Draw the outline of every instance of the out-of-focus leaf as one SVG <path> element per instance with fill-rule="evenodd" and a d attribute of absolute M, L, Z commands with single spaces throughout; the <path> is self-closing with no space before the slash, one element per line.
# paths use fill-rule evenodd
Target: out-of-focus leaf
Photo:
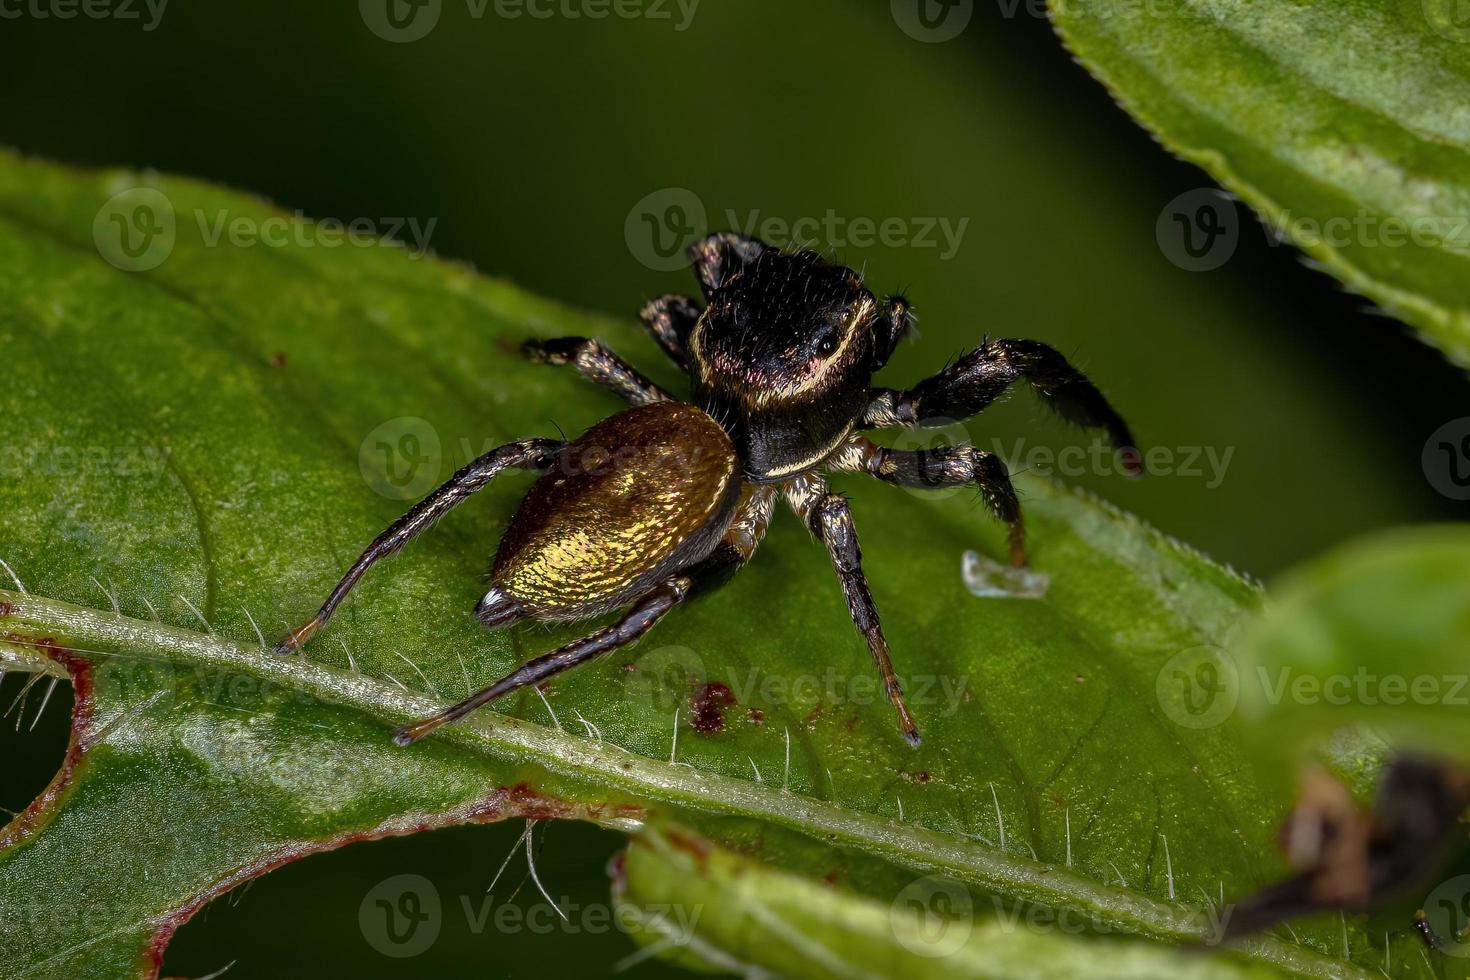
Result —
<path fill-rule="evenodd" d="M 1204 168 L 1342 281 L 1410 324 L 1459 364 L 1470 366 L 1470 78 L 1470 24 L 1456 0 L 1336 0 L 1332 2 L 1245 2 L 1230 0 L 1052 0 L 1050 12 L 1066 43 L 1129 111 L 1173 151 Z"/>
<path fill-rule="evenodd" d="M 1267 615 L 1243 636 L 1235 653 L 1239 672 L 1242 710 L 1266 752 L 1280 758 L 1354 724 L 1367 724 L 1378 738 L 1398 747 L 1470 761 L 1470 525 L 1437 525 L 1395 530 L 1357 541 L 1306 564 L 1283 580 Z"/>

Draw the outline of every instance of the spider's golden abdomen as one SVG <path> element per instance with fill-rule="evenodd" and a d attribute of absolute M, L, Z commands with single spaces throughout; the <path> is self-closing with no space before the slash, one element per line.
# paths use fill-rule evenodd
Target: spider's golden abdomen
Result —
<path fill-rule="evenodd" d="M 740 492 L 739 466 L 728 434 L 708 414 L 686 403 L 662 402 L 627 410 L 603 420 L 565 448 L 557 464 L 537 480 L 516 512 L 498 550 L 492 572 L 493 585 L 531 616 L 540 619 L 576 619 L 625 605 L 657 582 L 705 556 L 719 540 L 730 521 Z"/>

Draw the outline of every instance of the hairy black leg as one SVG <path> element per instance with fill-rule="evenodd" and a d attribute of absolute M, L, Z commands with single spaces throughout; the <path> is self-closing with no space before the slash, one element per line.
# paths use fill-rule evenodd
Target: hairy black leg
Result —
<path fill-rule="evenodd" d="M 1141 475 L 1142 467 L 1135 441 L 1126 423 L 1089 379 L 1070 365 L 1060 353 L 1045 344 L 1029 340 L 1002 339 L 989 341 L 964 355 L 941 372 L 905 391 L 877 388 L 863 419 L 863 427 L 943 424 L 976 415 L 997 399 L 1014 381 L 1028 381 L 1040 398 L 1067 420 L 1085 427 L 1102 429 L 1123 455 L 1124 466 L 1132 475 Z"/>
<path fill-rule="evenodd" d="M 597 657 L 635 641 L 649 630 L 671 609 L 686 598 L 692 581 L 685 575 L 662 583 L 636 602 L 618 622 L 549 653 L 527 662 L 496 682 L 457 704 L 429 718 L 398 729 L 392 737 L 398 745 L 408 745 L 444 724 L 451 722 L 515 690 L 539 683 Z"/>
<path fill-rule="evenodd" d="M 523 352 L 534 362 L 558 365 L 572 364 L 583 377 L 611 389 L 632 405 L 642 405 L 671 400 L 669 395 L 599 341 L 578 337 L 567 337 L 547 340 L 529 340 L 524 343 Z"/>
<path fill-rule="evenodd" d="M 894 485 L 919 488 L 938 488 L 959 486 L 974 483 L 989 510 L 1009 528 L 1010 564 L 1020 567 L 1027 564 L 1022 513 L 1006 464 L 999 456 L 968 446 L 946 446 L 915 450 L 900 450 L 881 447 L 862 437 L 853 437 L 846 447 L 831 459 L 829 466 L 833 471 L 866 473 Z"/>
<path fill-rule="evenodd" d="M 788 499 L 812 532 L 824 541 L 844 592 L 853 622 L 866 641 L 888 697 L 897 713 L 903 735 L 911 745 L 917 746 L 921 739 L 894 670 L 887 642 L 861 564 L 861 551 L 849 507 L 844 497 L 830 492 L 819 477 L 806 476 L 788 482 L 785 487 Z"/>
<path fill-rule="evenodd" d="M 274 648 L 278 654 L 288 654 L 302 646 L 330 619 L 336 608 L 372 565 L 396 552 L 453 508 L 489 483 L 508 468 L 542 471 L 551 466 L 565 443 L 559 440 L 531 439 L 501 446 L 481 456 L 458 471 L 445 483 L 417 504 L 376 538 L 348 570 L 314 617 L 294 630 Z"/>
<path fill-rule="evenodd" d="M 701 312 L 699 305 L 691 298 L 679 295 L 668 295 L 649 302 L 640 312 L 640 318 L 646 328 L 664 351 L 678 366 L 687 371 L 690 366 L 687 344 L 688 338 Z"/>

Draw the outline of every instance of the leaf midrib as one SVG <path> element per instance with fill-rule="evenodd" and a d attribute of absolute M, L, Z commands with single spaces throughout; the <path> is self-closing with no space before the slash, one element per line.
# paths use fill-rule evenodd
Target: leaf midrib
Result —
<path fill-rule="evenodd" d="M 946 875 L 988 891 L 1050 907 L 1083 910 L 1100 924 L 1168 942 L 1197 944 L 1208 935 L 1189 910 L 1087 879 L 1062 868 L 1000 852 L 926 828 L 904 825 L 770 786 L 661 762 L 610 745 L 490 712 L 483 712 L 437 735 L 468 751 L 515 762 L 531 761 L 552 773 L 589 781 L 671 806 L 709 813 L 753 816 L 829 843 L 854 848 L 924 873 Z M 83 657 L 155 658 L 183 667 L 240 672 L 382 721 L 387 726 L 439 710 L 443 703 L 398 689 L 369 677 L 294 658 L 283 658 L 218 637 L 32 595 L 0 590 L 0 601 L 11 608 L 3 622 L 15 665 L 34 669 L 45 666 L 23 644 L 48 635 Z M 1369 977 L 1351 964 L 1272 938 L 1255 938 L 1231 948 L 1251 957 L 1307 977 Z"/>

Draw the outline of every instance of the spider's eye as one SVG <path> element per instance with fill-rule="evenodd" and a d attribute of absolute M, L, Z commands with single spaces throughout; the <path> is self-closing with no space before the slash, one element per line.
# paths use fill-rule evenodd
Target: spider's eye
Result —
<path fill-rule="evenodd" d="M 821 336 L 816 342 L 815 347 L 816 354 L 820 357 L 827 357 L 833 354 L 838 349 L 839 341 L 836 333 L 829 331 Z"/>

